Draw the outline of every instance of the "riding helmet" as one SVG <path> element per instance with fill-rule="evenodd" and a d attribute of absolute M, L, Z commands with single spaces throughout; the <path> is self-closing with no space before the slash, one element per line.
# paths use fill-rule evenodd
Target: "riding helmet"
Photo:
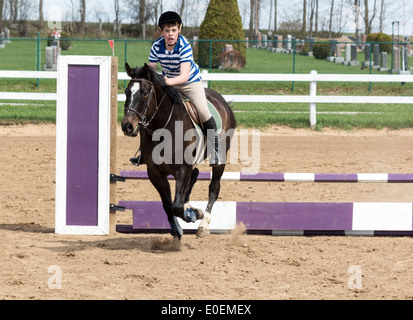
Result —
<path fill-rule="evenodd" d="M 158 27 L 161 27 L 164 23 L 177 22 L 181 25 L 182 25 L 182 22 L 181 18 L 178 13 L 177 13 L 173 11 L 166 11 L 168 12 L 164 12 L 160 17 L 158 23 Z"/>

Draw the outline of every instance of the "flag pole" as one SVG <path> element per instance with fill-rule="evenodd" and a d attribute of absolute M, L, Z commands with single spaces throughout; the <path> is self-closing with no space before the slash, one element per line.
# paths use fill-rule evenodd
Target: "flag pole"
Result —
<path fill-rule="evenodd" d="M 112 56 L 114 56 L 114 40 L 108 40 L 110 47 L 111 45 L 112 51 Z"/>

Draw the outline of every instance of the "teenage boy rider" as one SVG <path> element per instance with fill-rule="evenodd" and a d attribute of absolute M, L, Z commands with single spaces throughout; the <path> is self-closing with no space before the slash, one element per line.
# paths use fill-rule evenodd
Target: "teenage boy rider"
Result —
<path fill-rule="evenodd" d="M 158 22 L 158 27 L 162 36 L 156 40 L 152 46 L 149 57 L 149 66 L 156 70 L 159 61 L 162 68 L 162 72 L 166 85 L 175 87 L 186 97 L 192 101 L 197 109 L 203 128 L 203 133 L 207 139 L 208 146 L 211 151 L 210 164 L 212 166 L 222 164 L 222 152 L 218 136 L 216 123 L 209 110 L 207 102 L 200 72 L 198 65 L 194 62 L 192 49 L 186 38 L 180 34 L 182 27 L 182 21 L 180 17 L 176 12 L 168 11 L 161 15 Z M 131 158 L 133 164 L 139 165 L 144 163 L 140 154 L 137 158 Z M 208 130 L 209 128 L 210 134 L 208 135 Z"/>

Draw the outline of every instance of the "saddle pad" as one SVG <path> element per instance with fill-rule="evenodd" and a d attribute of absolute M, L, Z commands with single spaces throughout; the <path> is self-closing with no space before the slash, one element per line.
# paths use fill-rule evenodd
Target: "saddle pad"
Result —
<path fill-rule="evenodd" d="M 190 116 L 190 118 L 196 130 L 197 134 L 197 138 L 198 144 L 196 148 L 197 152 L 196 153 L 195 160 L 196 158 L 194 165 L 196 165 L 203 162 L 203 156 L 205 152 L 206 145 L 202 129 L 194 120 L 191 116 L 189 112 L 187 111 Z M 207 104 L 210 112 L 213 117 L 215 120 L 217 127 L 217 133 L 219 134 L 222 130 L 222 119 L 215 107 L 209 100 L 207 100 Z M 205 142 L 203 143 L 200 142 Z"/>
<path fill-rule="evenodd" d="M 208 100 L 207 101 L 207 105 L 211 114 L 213 117 L 216 123 L 217 127 L 217 131 L 218 133 L 221 132 L 222 128 L 222 119 L 220 115 L 213 104 Z M 184 104 L 191 119 L 196 129 L 202 133 L 202 128 L 196 123 L 188 110 L 188 107 L 184 101 Z"/>

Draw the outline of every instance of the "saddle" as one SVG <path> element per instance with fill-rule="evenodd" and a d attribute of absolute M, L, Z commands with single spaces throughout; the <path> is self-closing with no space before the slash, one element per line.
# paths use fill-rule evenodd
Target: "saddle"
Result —
<path fill-rule="evenodd" d="M 187 111 L 187 112 L 195 126 L 201 129 L 203 129 L 202 123 L 199 116 L 197 109 L 194 104 L 189 98 L 183 97 L 182 101 Z M 219 132 L 222 128 L 222 120 L 218 112 L 213 104 L 208 100 L 207 99 L 207 104 L 210 112 L 211 114 L 214 118 L 217 125 L 217 128 Z"/>
<path fill-rule="evenodd" d="M 195 124 L 201 127 L 202 127 L 202 123 L 199 116 L 197 109 L 194 104 L 190 99 L 186 98 L 183 99 L 183 104 L 184 104 L 187 111 L 190 117 Z"/>

